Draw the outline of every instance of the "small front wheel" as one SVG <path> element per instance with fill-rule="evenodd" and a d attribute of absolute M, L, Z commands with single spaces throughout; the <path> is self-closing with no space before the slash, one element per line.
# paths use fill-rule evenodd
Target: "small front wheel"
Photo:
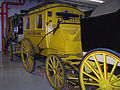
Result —
<path fill-rule="evenodd" d="M 48 80 L 52 87 L 56 90 L 60 90 L 65 86 L 66 80 L 66 73 L 64 65 L 62 62 L 61 58 L 58 56 L 54 54 L 52 54 L 48 56 L 46 60 L 46 75 Z"/>
<path fill-rule="evenodd" d="M 33 72 L 35 67 L 35 63 L 34 52 L 32 44 L 29 39 L 27 39 L 27 38 L 23 40 L 21 44 L 21 55 L 23 63 L 23 64 L 25 68 L 28 72 Z"/>

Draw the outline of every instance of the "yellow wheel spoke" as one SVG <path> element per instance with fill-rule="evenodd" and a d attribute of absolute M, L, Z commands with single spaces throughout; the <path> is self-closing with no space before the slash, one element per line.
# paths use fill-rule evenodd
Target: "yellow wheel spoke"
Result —
<path fill-rule="evenodd" d="M 62 71 L 63 71 L 61 65 L 58 69 L 57 67 L 57 71 L 61 73 Z M 61 72 L 60 71 L 61 69 Z"/>
<path fill-rule="evenodd" d="M 94 73 L 98 78 L 99 80 L 100 78 L 100 77 L 94 68 L 86 61 L 86 63 L 88 66 Z"/>
<path fill-rule="evenodd" d="M 31 67 L 33 66 L 33 63 L 30 56 L 28 59 L 28 60 Z"/>
<path fill-rule="evenodd" d="M 62 77 L 64 76 L 59 75 L 59 78 L 62 84 L 64 78 Z"/>
<path fill-rule="evenodd" d="M 31 70 L 29 63 L 27 61 L 26 67 L 27 65 L 27 68 Z"/>
<path fill-rule="evenodd" d="M 84 82 L 84 84 L 88 85 L 92 85 L 93 87 L 93 85 L 98 86 L 100 85 L 96 83 L 88 83 Z"/>
<path fill-rule="evenodd" d="M 25 61 L 24 59 L 25 63 L 28 61 L 29 57 L 28 53 L 25 54 L 27 55 Z"/>
<path fill-rule="evenodd" d="M 115 89 L 120 90 L 120 86 L 115 86 L 111 85 L 111 88 Z"/>
<path fill-rule="evenodd" d="M 56 61 L 56 70 L 58 70 L 59 63 L 60 62 Z"/>
<path fill-rule="evenodd" d="M 29 52 L 23 51 L 21 52 L 25 54 Z"/>
<path fill-rule="evenodd" d="M 55 58 L 53 56 L 53 66 L 55 69 Z"/>
<path fill-rule="evenodd" d="M 63 73 L 61 72 L 62 73 L 58 72 L 57 72 L 59 76 L 63 77 Z"/>
<path fill-rule="evenodd" d="M 105 81 L 107 78 L 107 63 L 106 56 L 107 55 L 103 54 L 104 66 L 104 75 Z"/>
<path fill-rule="evenodd" d="M 49 57 L 50 63 L 51 61 L 52 66 L 54 66 L 54 65 L 53 61 L 51 57 Z"/>
<path fill-rule="evenodd" d="M 24 61 L 25 63 L 28 62 L 28 58 L 30 57 L 27 57 Z"/>
<path fill-rule="evenodd" d="M 57 76 L 58 87 L 59 86 L 60 88 L 60 82 Z"/>
<path fill-rule="evenodd" d="M 111 81 L 110 83 L 113 84 L 119 81 L 120 83 L 120 78 L 118 78 L 116 79 Z"/>
<path fill-rule="evenodd" d="M 53 66 L 49 63 L 48 64 L 52 69 L 53 70 L 54 70 Z"/>
<path fill-rule="evenodd" d="M 55 80 L 55 75 L 53 75 L 52 82 Z"/>
<path fill-rule="evenodd" d="M 33 64 L 32 59 L 31 61 L 32 58 L 33 57 L 27 54 L 27 59 L 26 57 L 25 63 L 27 63 L 26 66 L 31 70 L 32 70 Z"/>
<path fill-rule="evenodd" d="M 93 57 L 95 60 L 97 67 L 102 78 L 103 78 L 103 73 L 98 61 L 96 56 L 94 54 Z"/>
<path fill-rule="evenodd" d="M 23 49 L 26 50 L 28 49 L 24 41 L 23 45 Z"/>
<path fill-rule="evenodd" d="M 98 82 L 99 82 L 99 80 L 93 76 L 83 71 L 84 74 Z"/>
<path fill-rule="evenodd" d="M 32 64 L 28 58 L 27 66 L 29 66 L 30 71 L 32 68 Z"/>
<path fill-rule="evenodd" d="M 116 61 L 112 69 L 108 80 L 110 81 L 112 76 L 113 76 L 113 74 L 119 62 L 120 61 Z"/>
<path fill-rule="evenodd" d="M 51 69 L 46 69 L 49 71 L 54 71 Z"/>
<path fill-rule="evenodd" d="M 23 49 L 26 50 L 26 48 L 23 43 Z"/>
<path fill-rule="evenodd" d="M 58 74 L 58 78 L 62 85 L 63 81 L 62 82 L 63 78 L 59 75 Z"/>
<path fill-rule="evenodd" d="M 55 75 L 55 88 L 57 85 L 57 77 Z"/>

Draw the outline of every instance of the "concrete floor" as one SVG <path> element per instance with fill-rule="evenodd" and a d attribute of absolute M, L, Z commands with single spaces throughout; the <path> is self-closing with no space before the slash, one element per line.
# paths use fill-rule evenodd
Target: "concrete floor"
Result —
<path fill-rule="evenodd" d="M 9 61 L 9 56 L 7 55 L 3 55 L 5 54 L 0 53 L 0 90 L 53 90 L 46 78 L 39 76 L 41 75 L 36 74 L 36 72 L 34 73 L 29 73 L 25 70 L 20 57 L 16 57 L 15 55 L 14 60 L 13 62 Z"/>

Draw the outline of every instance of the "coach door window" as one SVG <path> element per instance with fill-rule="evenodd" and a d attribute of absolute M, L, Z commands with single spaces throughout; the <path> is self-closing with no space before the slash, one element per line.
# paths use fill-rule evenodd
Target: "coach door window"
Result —
<path fill-rule="evenodd" d="M 26 29 L 30 29 L 30 18 L 28 16 L 26 19 Z"/>
<path fill-rule="evenodd" d="M 42 28 L 42 14 L 38 15 L 37 16 L 37 28 L 40 29 Z"/>

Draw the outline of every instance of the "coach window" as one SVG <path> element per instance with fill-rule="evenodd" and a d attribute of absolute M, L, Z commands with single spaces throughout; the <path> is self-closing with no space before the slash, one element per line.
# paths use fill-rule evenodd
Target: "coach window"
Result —
<path fill-rule="evenodd" d="M 30 29 L 30 18 L 28 16 L 26 19 L 26 29 Z"/>
<path fill-rule="evenodd" d="M 37 16 L 37 28 L 40 29 L 42 28 L 42 14 L 38 15 Z"/>
<path fill-rule="evenodd" d="M 48 11 L 48 17 L 52 17 L 52 11 Z"/>

